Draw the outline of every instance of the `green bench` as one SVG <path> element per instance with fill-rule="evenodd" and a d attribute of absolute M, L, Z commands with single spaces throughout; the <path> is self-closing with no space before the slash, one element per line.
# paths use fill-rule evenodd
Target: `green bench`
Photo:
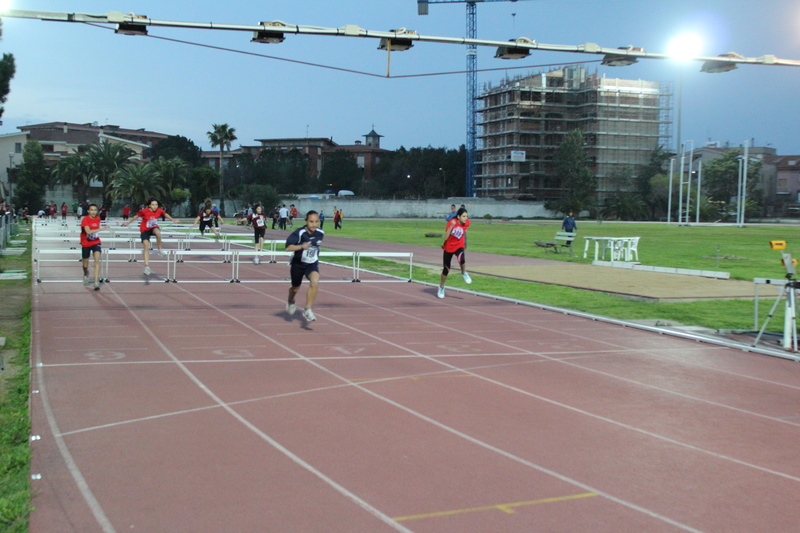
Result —
<path fill-rule="evenodd" d="M 548 250 L 552 250 L 555 253 L 562 253 L 558 250 L 561 248 L 566 248 L 569 252 L 571 256 L 574 256 L 571 245 L 577 235 L 575 232 L 557 232 L 553 241 L 534 241 L 535 245 L 545 249 L 545 254 Z"/>

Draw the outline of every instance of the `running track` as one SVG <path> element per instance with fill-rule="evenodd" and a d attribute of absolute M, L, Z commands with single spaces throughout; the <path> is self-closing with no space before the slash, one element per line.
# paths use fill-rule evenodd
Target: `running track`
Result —
<path fill-rule="evenodd" d="M 437 300 L 434 288 L 416 283 L 323 283 L 315 307 L 318 320 L 310 324 L 284 313 L 287 284 L 216 284 L 160 283 L 109 283 L 96 293 L 76 282 L 33 284 L 32 399 L 34 501 L 30 532 L 408 532 L 789 532 L 800 525 L 800 366 L 792 362 L 655 334 L 448 290 L 445 300 Z M 182 263 L 180 275 L 223 279 L 230 274 L 230 265 Z M 289 274 L 286 265 L 246 264 L 241 273 L 281 280 Z M 119 266 L 131 280 L 140 279 L 141 264 Z M 340 279 L 348 273 L 323 265 L 323 279 Z M 78 262 L 55 268 L 78 279 Z M 480 291 L 480 276 L 471 287 Z"/>

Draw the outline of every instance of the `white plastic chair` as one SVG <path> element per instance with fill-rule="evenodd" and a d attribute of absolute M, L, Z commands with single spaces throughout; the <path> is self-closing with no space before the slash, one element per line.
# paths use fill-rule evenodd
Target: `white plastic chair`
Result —
<path fill-rule="evenodd" d="M 638 253 L 638 244 L 641 237 L 634 237 L 627 242 L 626 257 L 626 261 L 633 261 L 633 256 L 636 255 L 636 261 L 639 262 Z"/>

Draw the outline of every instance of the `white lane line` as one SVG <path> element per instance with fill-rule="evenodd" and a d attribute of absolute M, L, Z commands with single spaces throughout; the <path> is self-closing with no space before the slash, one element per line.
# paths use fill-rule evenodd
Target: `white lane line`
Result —
<path fill-rule="evenodd" d="M 413 533 L 413 531 L 403 526 L 381 511 L 327 476 L 254 425 L 215 394 L 180 361 L 133 310 L 129 308 L 123 299 L 115 294 L 122 305 L 126 307 L 143 329 L 175 363 L 184 373 L 193 382 L 216 403 L 242 424 L 269 444 L 281 452 L 297 464 L 316 476 L 338 492 L 366 511 L 370 514 L 398 531 L 405 533 Z M 250 327 L 233 316 L 211 305 L 217 311 L 250 328 Z M 197 296 L 187 291 L 181 287 L 186 293 L 203 302 L 203 300 Z"/>
<path fill-rule="evenodd" d="M 649 431 L 638 428 L 625 423 L 559 402 L 478 374 L 474 373 L 459 367 L 442 362 L 440 363 L 470 374 L 483 380 L 522 394 L 608 423 L 673 444 L 721 459 L 794 481 L 800 482 L 800 477 L 777 471 L 692 445 Z M 788 421 L 742 410 L 720 404 L 714 404 L 733 410 L 765 418 L 781 423 L 795 425 Z M 601 373 L 561 359 L 552 358 L 552 361 L 573 366 L 579 369 Z M 337 295 L 341 298 L 346 298 L 361 303 L 366 302 L 347 296 Z M 339 322 L 340 326 L 360 331 L 344 323 Z M 690 398 L 699 402 L 712 403 L 706 400 Z M 504 345 L 498 341 L 487 341 L 487 342 Z M 411 316 L 404 313 L 396 312 L 402 316 Z M 455 329 L 443 325 L 444 329 Z M 465 335 L 470 335 L 469 332 L 461 331 Z M 674 393 L 668 390 L 662 390 L 666 393 Z M 540 355 L 534 352 L 530 352 L 531 355 Z M 429 358 L 429 356 L 419 354 L 423 357 Z M 337 321 L 328 318 L 332 323 Z M 461 310 L 467 306 L 459 306 Z"/>
<path fill-rule="evenodd" d="M 612 378 L 630 382 L 648 388 L 652 388 L 666 393 L 685 397 L 689 399 L 764 418 L 780 422 L 788 422 L 778 418 L 724 404 L 659 387 L 586 367 L 563 361 L 566 364 L 585 371 L 601 374 Z M 717 369 L 703 365 L 687 363 L 689 365 L 731 374 L 742 378 L 751 379 L 800 390 L 800 387 L 779 383 L 750 376 Z M 602 342 L 615 348 L 621 353 L 634 354 L 638 353 L 647 354 L 659 349 L 647 348 L 638 349 L 625 346 L 616 346 L 609 342 Z M 540 355 L 556 362 L 562 362 L 562 358 L 550 357 L 546 354 L 557 354 L 557 352 L 526 351 L 533 355 Z M 505 322 L 510 322 L 530 326 L 543 331 L 551 331 L 553 330 L 533 325 L 515 319 L 507 318 Z M 570 333 L 570 337 L 576 337 L 582 340 L 592 341 L 594 339 Z M 447 327 L 464 335 L 472 335 L 472 331 L 464 331 Z M 469 308 L 471 312 L 482 315 L 488 315 L 484 312 Z M 486 341 L 504 346 L 509 346 L 498 341 L 485 339 Z M 664 351 L 674 352 L 674 348 L 665 348 Z M 610 350 L 601 350 L 593 353 L 604 353 Z M 670 360 L 683 361 L 673 356 Z M 468 306 L 459 306 L 460 309 L 468 309 Z M 403 313 L 398 313 L 402 316 L 410 316 Z M 722 347 L 709 347 L 717 350 Z M 387 290 L 381 286 L 379 290 Z M 493 313 L 487 316 L 497 316 Z M 508 341 L 512 343 L 521 341 Z M 522 349 L 513 346 L 508 347 Z M 576 353 L 571 351 L 568 353 Z"/>
<path fill-rule="evenodd" d="M 92 491 L 60 434 L 60 430 L 51 407 L 43 372 L 39 335 L 33 335 L 35 347 L 34 351 L 36 367 L 37 383 L 45 415 L 56 445 L 66 466 L 77 486 L 87 505 L 104 533 L 117 533 Z M 39 325 L 38 304 L 35 304 L 33 316 L 33 328 L 35 332 L 40 329 Z"/>
<path fill-rule="evenodd" d="M 519 463 L 591 492 L 595 493 L 626 507 L 673 525 L 681 529 L 695 533 L 702 533 L 701 531 L 616 496 L 517 456 L 455 429 L 377 393 L 359 383 L 354 382 L 319 364 L 297 353 L 298 357 L 308 362 L 317 368 L 341 380 L 366 393 L 437 427 Z M 476 377 L 483 380 L 493 382 L 484 377 L 454 366 L 433 359 L 418 352 L 419 356 L 450 368 Z M 196 295 L 190 294 L 194 297 L 217 311 L 235 320 L 236 318 Z M 291 348 L 282 345 L 262 332 L 254 328 L 249 329 L 289 351 L 294 352 Z M 368 333 L 362 332 L 366 335 L 387 344 L 399 347 L 395 344 Z M 268 297 L 278 299 L 271 295 L 250 287 L 244 287 L 249 290 Z M 329 320 L 351 330 L 360 331 L 346 324 L 327 318 Z M 511 388 L 504 384 L 495 381 L 500 386 Z M 349 297 L 345 297 L 354 301 L 365 302 Z M 545 400 L 554 403 L 552 400 Z"/>

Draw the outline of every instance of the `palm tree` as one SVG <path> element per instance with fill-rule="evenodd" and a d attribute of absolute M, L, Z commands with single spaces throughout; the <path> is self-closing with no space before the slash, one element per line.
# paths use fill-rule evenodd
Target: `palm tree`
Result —
<path fill-rule="evenodd" d="M 61 160 L 51 169 L 51 184 L 71 185 L 78 195 L 79 202 L 82 203 L 87 200 L 87 192 L 89 180 L 90 170 L 88 162 L 86 158 L 79 155 L 72 155 Z"/>
<path fill-rule="evenodd" d="M 116 172 L 120 170 L 127 164 L 128 164 L 136 153 L 122 144 L 114 143 L 107 141 L 100 143 L 96 143 L 89 145 L 85 155 L 88 161 L 90 172 L 90 179 L 100 181 L 102 185 L 102 200 L 104 203 L 109 196 L 112 181 Z"/>
<path fill-rule="evenodd" d="M 224 200 L 224 184 L 223 163 L 224 151 L 226 148 L 230 150 L 231 143 L 238 139 L 235 135 L 235 128 L 231 128 L 226 124 L 214 124 L 211 131 L 207 132 L 212 147 L 219 147 L 220 151 L 220 180 L 219 184 L 220 208 L 220 214 L 225 217 Z"/>
<path fill-rule="evenodd" d="M 166 193 L 164 203 L 167 204 L 167 211 L 171 212 L 173 191 L 183 187 L 189 172 L 189 165 L 177 156 L 170 159 L 160 157 L 153 161 L 150 165 L 155 176 L 161 181 Z"/>
<path fill-rule="evenodd" d="M 146 204 L 146 200 L 151 197 L 163 197 L 165 191 L 161 179 L 157 176 L 151 163 L 143 164 L 137 164 L 133 163 L 127 165 L 115 173 L 111 185 L 114 187 L 111 193 L 114 199 L 130 198 L 135 211 L 140 206 Z"/>

